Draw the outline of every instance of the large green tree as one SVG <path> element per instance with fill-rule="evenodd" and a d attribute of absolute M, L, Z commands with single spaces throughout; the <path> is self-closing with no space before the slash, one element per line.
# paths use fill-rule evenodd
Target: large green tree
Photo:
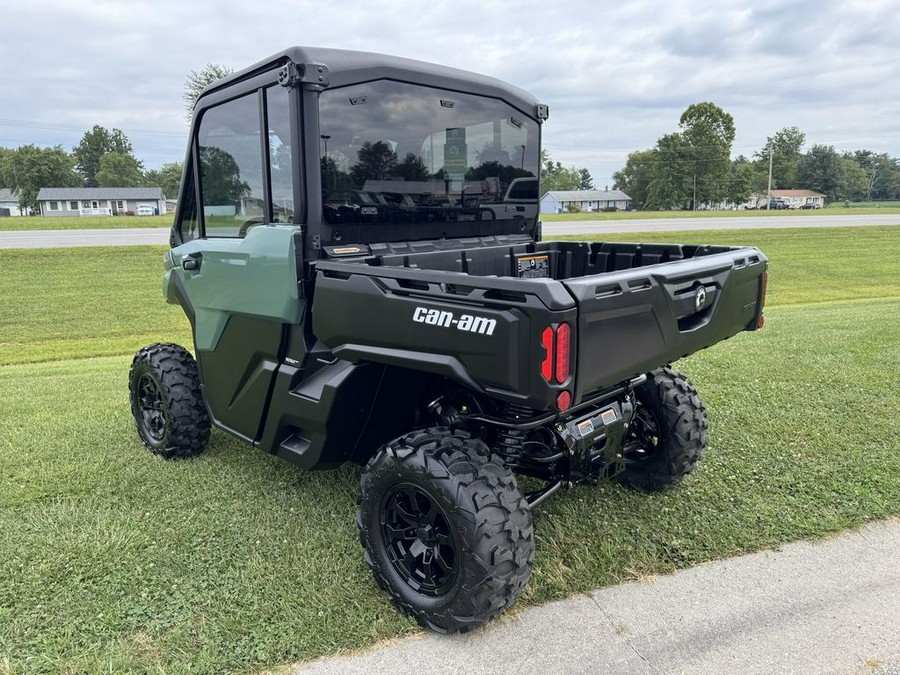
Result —
<path fill-rule="evenodd" d="M 660 137 L 654 148 L 630 153 L 623 169 L 614 173 L 615 186 L 631 196 L 636 208 L 661 210 L 695 208 L 700 204 L 717 204 L 741 198 L 748 193 L 748 184 L 752 182 L 752 170 L 735 164 L 731 159 L 731 150 L 735 135 L 734 117 L 710 101 L 689 105 L 679 118 L 679 130 Z"/>
<path fill-rule="evenodd" d="M 85 186 L 94 187 L 98 186 L 96 175 L 100 168 L 100 161 L 105 154 L 113 152 L 133 157 L 133 149 L 130 141 L 121 130 L 113 128 L 111 131 L 100 125 L 94 125 L 94 127 L 83 135 L 78 145 L 73 148 L 77 171 L 82 175 Z"/>
<path fill-rule="evenodd" d="M 399 162 L 396 154 L 388 143 L 383 141 L 372 142 L 368 141 L 363 143 L 358 151 L 357 161 L 350 170 L 350 174 L 355 184 L 361 189 L 367 179 L 378 180 L 384 180 L 394 175 L 394 171 Z"/>
<path fill-rule="evenodd" d="M 428 169 L 423 159 L 414 153 L 407 153 L 403 160 L 398 163 L 393 173 L 396 177 L 401 178 L 406 181 L 426 181 L 430 177 Z"/>
<path fill-rule="evenodd" d="M 658 154 L 656 148 L 647 150 L 636 151 L 629 154 L 625 165 L 621 170 L 614 172 L 613 176 L 615 189 L 624 191 L 632 200 L 634 208 L 639 209 L 647 208 L 650 182 L 654 179 L 658 161 Z"/>
<path fill-rule="evenodd" d="M 728 189 L 724 200 L 732 204 L 740 204 L 748 202 L 754 190 L 754 180 L 757 174 L 754 165 L 744 158 L 739 158 L 732 162 L 730 179 L 728 185 Z"/>
<path fill-rule="evenodd" d="M 693 197 L 694 175 L 696 160 L 684 136 L 679 133 L 672 133 L 659 138 L 655 150 L 657 164 L 648 186 L 646 208 L 654 210 L 667 210 L 682 209 L 690 206 Z"/>
<path fill-rule="evenodd" d="M 555 162 L 548 162 L 542 169 L 540 181 L 540 189 L 541 195 L 551 191 L 571 191 L 578 190 L 581 183 L 581 177 L 578 171 L 573 167 L 565 167 L 559 161 Z"/>
<path fill-rule="evenodd" d="M 160 187 L 167 198 L 174 199 L 178 197 L 183 168 L 181 162 L 172 162 L 163 164 L 159 169 L 145 171 L 143 176 L 142 185 L 148 187 Z M 275 177 L 277 172 L 273 171 L 273 183 L 275 183 Z"/>
<path fill-rule="evenodd" d="M 590 172 L 587 168 L 581 167 L 583 168 L 578 169 L 580 180 L 578 190 L 592 190 L 596 188 L 594 188 L 593 179 Z"/>
<path fill-rule="evenodd" d="M 795 126 L 783 128 L 767 139 L 765 146 L 755 153 L 757 172 L 766 175 L 766 183 L 764 187 L 768 185 L 769 152 L 772 151 L 772 188 L 785 189 L 796 189 L 798 185 L 798 172 L 800 160 L 802 155 L 801 151 L 806 139 L 805 133 Z"/>
<path fill-rule="evenodd" d="M 710 101 L 690 105 L 682 114 L 678 123 L 683 143 L 681 150 L 682 158 L 681 166 L 686 161 L 692 164 L 690 197 L 697 203 L 713 204 L 726 200 L 730 189 L 731 169 L 731 149 L 735 135 L 735 127 L 732 115 Z"/>
<path fill-rule="evenodd" d="M 59 145 L 48 148 L 39 148 L 33 145 L 24 145 L 15 150 L 0 154 L 0 173 L 6 183 L 5 187 L 11 188 L 17 194 L 20 209 L 38 210 L 37 198 L 39 190 L 44 187 L 73 187 L 81 185 L 81 179 L 75 171 L 73 158 Z"/>
<path fill-rule="evenodd" d="M 110 152 L 103 155 L 100 159 L 99 169 L 94 177 L 98 187 L 138 187 L 144 184 L 143 168 L 141 163 L 131 155 L 119 152 Z"/>
<path fill-rule="evenodd" d="M 193 111 L 195 104 L 203 90 L 212 83 L 233 73 L 233 69 L 219 64 L 209 63 L 198 71 L 191 71 L 188 75 L 185 82 L 185 90 L 183 96 L 188 120 L 192 119 Z"/>
<path fill-rule="evenodd" d="M 14 150 L 9 148 L 0 147 L 0 188 L 9 188 L 11 181 L 7 177 L 4 168 L 7 162 L 7 158 L 11 156 Z"/>
<path fill-rule="evenodd" d="M 854 161 L 865 172 L 867 180 L 865 194 L 861 196 L 867 199 L 897 199 L 900 195 L 900 160 L 891 157 L 885 153 L 877 153 L 873 151 L 864 149 L 844 153 L 844 158 Z"/>
<path fill-rule="evenodd" d="M 798 178 L 800 187 L 815 190 L 824 194 L 830 199 L 841 201 L 865 195 L 868 183 L 866 171 L 855 161 L 842 156 L 831 146 L 816 144 L 801 158 L 798 168 Z"/>
<path fill-rule="evenodd" d="M 241 180 L 240 169 L 234 157 L 229 153 L 214 146 L 201 147 L 200 154 L 201 179 L 203 187 L 204 204 L 229 205 L 235 204 L 250 194 L 251 189 L 248 183 Z"/>

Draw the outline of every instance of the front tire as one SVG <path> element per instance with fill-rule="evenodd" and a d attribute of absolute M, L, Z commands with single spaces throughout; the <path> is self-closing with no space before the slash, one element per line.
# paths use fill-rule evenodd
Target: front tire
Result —
<path fill-rule="evenodd" d="M 518 598 L 529 578 L 534 551 L 532 514 L 509 469 L 492 460 L 485 444 L 464 432 L 438 427 L 409 434 L 385 445 L 369 463 L 361 479 L 361 497 L 357 520 L 366 560 L 376 580 L 396 606 L 424 626 L 441 633 L 466 632 L 495 618 Z"/>
<path fill-rule="evenodd" d="M 210 420 L 204 404 L 196 362 L 190 352 L 177 344 L 157 343 L 139 350 L 133 360 L 129 375 L 129 387 L 131 408 L 141 442 L 154 453 L 169 459 L 190 457 L 201 453 L 207 445 L 210 435 Z"/>
<path fill-rule="evenodd" d="M 644 491 L 660 491 L 675 485 L 694 469 L 704 454 L 708 436 L 708 422 L 706 410 L 695 388 L 683 374 L 666 367 L 652 371 L 645 382 L 635 390 L 637 408 L 625 444 L 640 443 L 640 448 L 625 455 L 625 470 L 617 476 L 617 480 L 633 488 Z"/>

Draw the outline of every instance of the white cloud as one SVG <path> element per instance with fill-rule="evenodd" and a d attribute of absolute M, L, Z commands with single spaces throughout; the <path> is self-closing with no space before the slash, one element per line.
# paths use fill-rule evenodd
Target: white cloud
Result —
<path fill-rule="evenodd" d="M 150 167 L 182 158 L 187 130 L 181 97 L 186 74 L 210 62 L 241 68 L 293 44 L 372 50 L 446 64 L 496 76 L 533 92 L 552 107 L 544 144 L 562 163 L 588 166 L 599 185 L 608 184 L 630 151 L 651 147 L 659 136 L 675 129 L 681 112 L 694 101 L 713 101 L 734 116 L 737 129 L 735 152 L 750 155 L 783 126 L 799 125 L 810 143 L 830 143 L 841 149 L 868 148 L 900 157 L 900 93 L 894 85 L 900 78 L 896 46 L 900 23 L 897 1 L 724 0 L 713 5 L 698 0 L 634 1 L 618 6 L 576 0 L 507 2 L 471 1 L 426 4 L 397 0 L 377 2 L 271 0 L 263 5 L 234 0 L 215 2 L 79 0 L 34 0 L 4 8 L 5 30 L 0 50 L 4 76 L 0 91 L 0 145 L 27 143 L 74 145 L 93 123 L 124 129 L 132 139 L 136 152 Z M 30 127 L 7 120 L 29 121 Z"/>

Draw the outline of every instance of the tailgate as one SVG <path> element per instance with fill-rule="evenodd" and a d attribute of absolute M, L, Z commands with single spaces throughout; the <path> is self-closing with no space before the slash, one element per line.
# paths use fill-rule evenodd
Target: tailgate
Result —
<path fill-rule="evenodd" d="M 606 388 L 712 345 L 745 330 L 756 330 L 762 309 L 763 278 L 767 264 L 765 256 L 756 248 L 737 248 L 729 251 L 673 262 L 567 280 L 563 282 L 578 303 L 577 364 L 575 402 L 596 390 Z"/>

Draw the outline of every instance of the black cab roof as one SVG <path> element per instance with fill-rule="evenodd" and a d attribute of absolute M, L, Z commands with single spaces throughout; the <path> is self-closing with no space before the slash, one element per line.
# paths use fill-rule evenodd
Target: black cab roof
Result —
<path fill-rule="evenodd" d="M 278 66 L 292 65 L 299 82 L 311 88 L 324 89 L 382 79 L 394 79 L 453 90 L 458 90 L 501 99 L 539 121 L 546 119 L 548 115 L 547 107 L 540 104 L 534 96 L 524 90 L 495 78 L 437 64 L 376 53 L 336 49 L 294 46 L 277 53 L 212 84 L 201 93 L 200 99 Z"/>

